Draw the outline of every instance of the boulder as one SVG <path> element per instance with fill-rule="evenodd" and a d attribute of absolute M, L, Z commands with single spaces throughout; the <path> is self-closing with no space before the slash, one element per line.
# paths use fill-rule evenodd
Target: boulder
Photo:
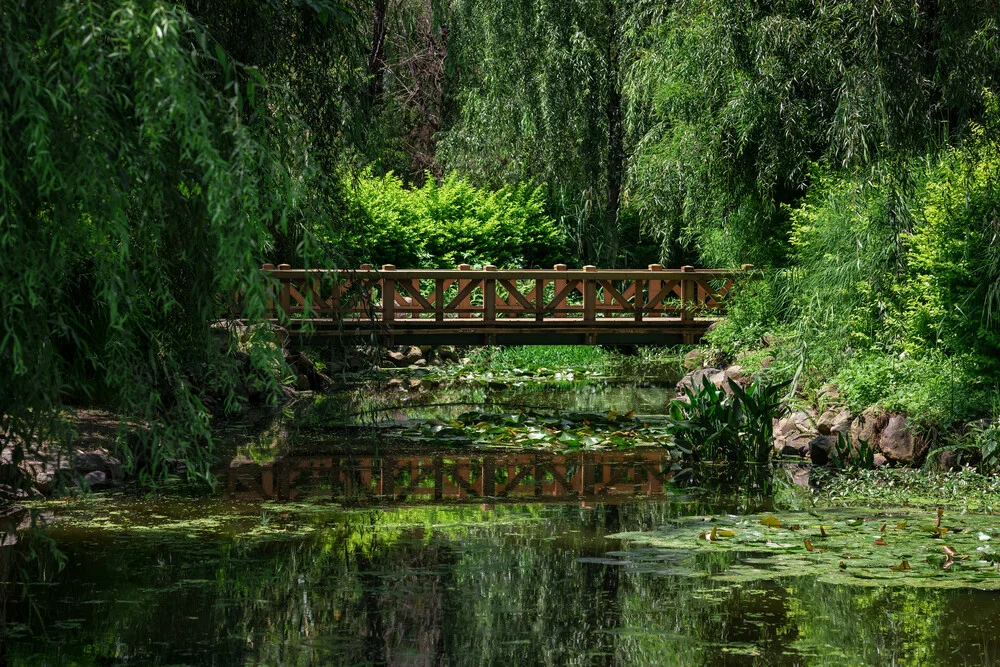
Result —
<path fill-rule="evenodd" d="M 738 365 L 733 365 L 725 369 L 725 379 L 733 381 L 741 386 L 745 383 L 747 379 L 742 370 L 742 367 Z"/>
<path fill-rule="evenodd" d="M 448 346 L 442 346 L 437 349 L 437 355 L 441 360 L 455 363 L 459 362 L 459 358 L 454 349 Z"/>
<path fill-rule="evenodd" d="M 102 471 L 92 471 L 83 476 L 83 480 L 88 487 L 93 488 L 100 488 L 109 486 L 108 476 Z"/>
<path fill-rule="evenodd" d="M 704 378 L 709 378 L 715 385 L 715 379 L 719 378 L 719 385 L 724 377 L 724 371 L 717 368 L 703 368 L 691 372 L 687 374 L 678 382 L 677 387 L 678 393 L 682 394 L 686 388 L 691 387 L 698 389 L 703 385 Z"/>
<path fill-rule="evenodd" d="M 875 446 L 878 437 L 888 420 L 888 416 L 883 413 L 879 408 L 869 407 L 853 422 L 850 428 L 851 441 L 857 443 L 863 440 Z"/>
<path fill-rule="evenodd" d="M 806 411 L 797 411 L 785 417 L 773 421 L 774 447 L 775 451 L 782 455 L 806 457 L 810 451 L 810 442 L 815 436 L 813 426 L 813 415 Z"/>
<path fill-rule="evenodd" d="M 809 441 L 809 457 L 813 464 L 818 465 L 827 465 L 836 449 L 837 441 L 837 437 L 829 435 L 820 435 Z"/>
<path fill-rule="evenodd" d="M 416 346 L 410 346 L 407 350 L 405 354 L 406 362 L 409 364 L 415 364 L 415 361 L 422 360 L 424 356 L 420 348 Z"/>
<path fill-rule="evenodd" d="M 877 443 L 878 449 L 885 457 L 891 461 L 907 464 L 913 464 L 917 457 L 917 446 L 909 420 L 904 415 L 898 414 L 889 415 L 887 421 L 879 436 Z"/>
<path fill-rule="evenodd" d="M 91 451 L 83 451 L 76 453 L 73 457 L 73 464 L 76 471 L 83 475 L 96 471 L 103 471 L 107 466 L 107 461 L 108 455 L 104 452 L 100 450 L 95 450 Z"/>
<path fill-rule="evenodd" d="M 410 378 L 407 383 L 407 387 L 406 387 L 408 391 L 418 391 L 422 388 L 423 384 L 421 380 L 416 378 Z"/>
<path fill-rule="evenodd" d="M 404 380 L 401 378 L 391 378 L 387 384 L 387 388 L 391 389 L 395 389 L 399 390 L 404 389 Z"/>
<path fill-rule="evenodd" d="M 407 365 L 407 359 L 406 355 L 398 351 L 390 350 L 386 353 L 386 359 L 394 365 L 398 367 Z"/>
<path fill-rule="evenodd" d="M 888 461 L 885 456 L 879 453 L 875 453 L 873 457 L 873 466 L 876 468 L 880 468 L 888 465 Z"/>
<path fill-rule="evenodd" d="M 413 366 L 418 367 L 426 367 L 427 365 L 427 360 L 422 358 L 415 360 L 412 364 Z"/>

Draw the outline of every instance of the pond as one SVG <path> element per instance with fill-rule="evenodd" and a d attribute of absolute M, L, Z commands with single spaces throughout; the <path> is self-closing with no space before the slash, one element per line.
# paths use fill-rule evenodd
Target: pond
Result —
<path fill-rule="evenodd" d="M 917 508 L 868 510 L 816 506 L 810 491 L 794 484 L 803 470 L 686 469 L 666 448 L 600 449 L 568 452 L 387 446 L 376 438 L 322 437 L 309 429 L 301 441 L 285 438 L 272 458 L 235 451 L 220 470 L 220 490 L 211 496 L 175 494 L 144 498 L 121 493 L 45 502 L 34 506 L 51 524 L 44 532 L 22 532 L 20 544 L 0 549 L 6 576 L 2 662 L 13 664 L 187 664 L 514 665 L 993 664 L 1000 656 L 996 625 L 1000 615 L 1000 578 L 984 555 L 1000 522 L 989 516 L 954 516 Z M 516 397 L 565 409 L 638 410 L 657 404 L 661 385 L 621 387 L 618 394 L 584 384 Z M 919 534 L 927 522 L 955 530 L 955 558 L 951 567 L 923 556 L 941 551 L 941 531 Z M 845 552 L 884 537 L 888 552 L 862 553 L 841 569 Z M 938 585 L 917 587 L 915 573 L 926 572 Z M 59 571 L 49 543 L 57 546 L 66 563 Z M 904 557 L 913 565 L 911 571 L 896 570 Z M 799 548 L 810 535 L 814 550 Z M 413 419 L 406 409 L 394 418 Z"/>

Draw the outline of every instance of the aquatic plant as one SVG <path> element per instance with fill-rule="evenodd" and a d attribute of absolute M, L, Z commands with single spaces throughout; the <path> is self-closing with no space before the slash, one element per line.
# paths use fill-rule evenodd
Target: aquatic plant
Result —
<path fill-rule="evenodd" d="M 656 531 L 624 533 L 613 536 L 644 547 L 614 554 L 645 563 L 669 561 L 673 572 L 737 582 L 793 576 L 809 576 L 828 583 L 871 585 L 902 585 L 918 587 L 1000 589 L 1000 557 L 992 542 L 999 534 L 994 516 L 970 515 L 946 519 L 942 509 L 934 513 L 897 509 L 875 513 L 868 510 L 847 508 L 815 512 L 760 514 L 734 518 L 686 517 Z M 724 559 L 713 559 L 710 573 L 705 571 L 703 552 L 730 555 Z M 678 565 L 676 556 L 687 555 Z"/>
<path fill-rule="evenodd" d="M 481 412 L 466 412 L 449 421 L 431 420 L 418 422 L 398 431 L 398 435 L 411 442 L 433 442 L 442 444 L 524 448 L 582 449 L 627 448 L 638 446 L 666 446 L 674 441 L 665 424 L 637 417 L 633 411 L 622 415 L 613 409 L 607 413 L 571 412 L 550 415 L 531 413 L 494 414 Z"/>
<path fill-rule="evenodd" d="M 753 462 L 763 463 L 768 461 L 772 450 L 773 428 L 772 421 L 782 410 L 781 393 L 786 384 L 769 385 L 756 381 L 744 389 L 731 379 L 727 379 L 728 391 L 717 387 L 705 376 L 699 388 L 693 384 L 684 388 L 684 397 L 671 402 L 668 431 L 673 434 L 684 451 L 701 460 Z"/>

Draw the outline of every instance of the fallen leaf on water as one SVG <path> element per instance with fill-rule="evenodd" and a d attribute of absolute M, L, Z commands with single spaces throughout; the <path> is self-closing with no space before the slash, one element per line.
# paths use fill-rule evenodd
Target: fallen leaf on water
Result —
<path fill-rule="evenodd" d="M 823 525 L 819 525 L 818 527 L 820 531 L 820 536 L 823 538 L 827 538 L 828 536 Z"/>
<path fill-rule="evenodd" d="M 765 516 L 760 522 L 763 526 L 774 528 L 780 528 L 781 524 L 779 520 L 772 516 Z"/>
<path fill-rule="evenodd" d="M 903 559 L 899 565 L 890 566 L 890 569 L 894 571 L 908 571 L 912 570 L 912 568 L 907 560 Z"/>
<path fill-rule="evenodd" d="M 718 537 L 736 537 L 736 532 L 731 530 L 723 529 L 718 531 Z"/>
<path fill-rule="evenodd" d="M 899 523 L 895 526 L 898 530 L 902 530 L 906 528 L 907 524 L 906 520 L 903 522 Z"/>
<path fill-rule="evenodd" d="M 875 546 L 887 546 L 887 544 L 884 540 L 880 538 L 881 539 L 876 539 L 874 543 Z"/>
<path fill-rule="evenodd" d="M 816 549 L 815 548 L 812 544 L 810 540 L 808 538 L 804 540 L 804 544 L 807 551 L 812 552 Z"/>
<path fill-rule="evenodd" d="M 884 522 L 881 527 L 880 530 L 880 532 L 884 533 L 887 527 L 887 522 Z"/>

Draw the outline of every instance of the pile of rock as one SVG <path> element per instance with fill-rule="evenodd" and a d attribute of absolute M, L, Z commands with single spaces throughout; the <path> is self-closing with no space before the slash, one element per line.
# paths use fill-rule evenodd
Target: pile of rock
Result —
<path fill-rule="evenodd" d="M 414 367 L 440 366 L 448 362 L 459 362 L 459 355 L 452 347 L 448 346 L 402 346 L 386 350 L 384 361 L 386 365 L 398 367 Z"/>
<path fill-rule="evenodd" d="M 777 454 L 787 456 L 799 456 L 819 465 L 827 465 L 835 452 L 841 434 L 848 438 L 856 452 L 860 442 L 867 442 L 874 450 L 874 462 L 877 467 L 893 464 L 913 466 L 921 464 L 927 453 L 927 444 L 915 435 L 913 426 L 906 415 L 887 412 L 875 407 L 867 409 L 859 415 L 854 415 L 841 399 L 838 389 L 832 385 L 826 385 L 819 390 L 812 405 L 791 411 L 783 417 L 773 421 L 774 448 Z M 697 350 L 685 357 L 685 366 L 690 370 L 678 383 L 679 398 L 684 398 L 684 390 L 689 387 L 702 385 L 706 378 L 717 388 L 730 392 L 729 379 L 743 387 L 752 380 L 738 365 L 725 368 L 697 366 L 705 361 Z"/>

